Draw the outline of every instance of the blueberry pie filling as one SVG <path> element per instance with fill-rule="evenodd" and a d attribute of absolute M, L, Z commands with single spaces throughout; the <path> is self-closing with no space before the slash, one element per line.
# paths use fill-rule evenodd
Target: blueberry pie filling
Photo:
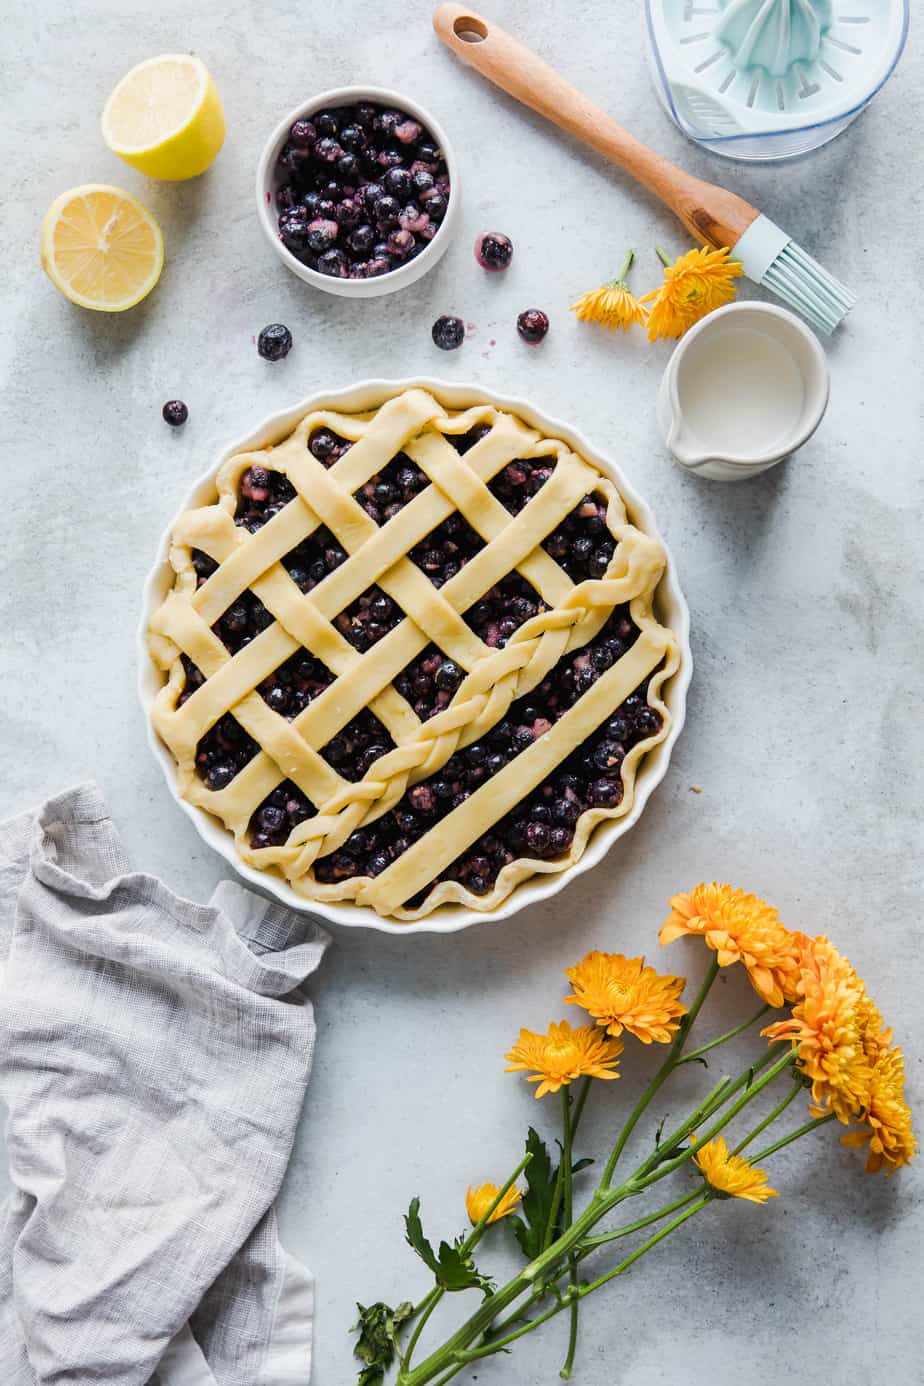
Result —
<path fill-rule="evenodd" d="M 386 274 L 417 257 L 435 236 L 446 215 L 452 190 L 446 160 L 427 128 L 403 111 L 365 103 L 324 110 L 294 123 L 277 161 L 275 199 L 279 236 L 286 248 L 308 267 L 331 277 L 365 279 Z"/>
<path fill-rule="evenodd" d="M 174 587 L 151 621 L 150 649 L 166 680 L 153 708 L 154 725 L 176 759 L 181 794 L 225 822 L 247 864 L 280 873 L 307 899 L 352 900 L 396 919 L 419 919 L 440 906 L 492 909 L 532 874 L 564 870 L 580 858 L 597 823 L 630 811 L 638 765 L 670 728 L 663 686 L 679 667 L 678 642 L 656 615 L 656 592 L 666 565 L 662 547 L 633 523 L 613 482 L 558 440 L 545 438 L 513 415 L 486 405 L 449 411 L 423 389 L 409 389 L 367 415 L 311 414 L 275 447 L 230 458 L 217 474 L 215 501 L 181 515 L 173 536 Z"/>

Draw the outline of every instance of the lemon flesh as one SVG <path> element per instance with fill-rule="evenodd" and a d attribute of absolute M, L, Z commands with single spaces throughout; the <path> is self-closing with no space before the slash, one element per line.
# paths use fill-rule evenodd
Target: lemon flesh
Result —
<path fill-rule="evenodd" d="M 139 64 L 125 75 L 108 98 L 101 120 L 103 136 L 109 148 L 132 167 L 149 176 L 170 182 L 193 178 L 209 167 L 223 145 L 226 119 L 215 83 L 200 59 L 186 55 L 162 55 Z"/>
<path fill-rule="evenodd" d="M 158 225 L 139 201 L 121 189 L 103 184 L 88 184 L 61 194 L 50 207 L 42 223 L 41 254 L 42 266 L 60 292 L 76 305 L 97 311 L 122 312 L 140 302 L 156 285 L 163 266 L 163 239 Z"/>

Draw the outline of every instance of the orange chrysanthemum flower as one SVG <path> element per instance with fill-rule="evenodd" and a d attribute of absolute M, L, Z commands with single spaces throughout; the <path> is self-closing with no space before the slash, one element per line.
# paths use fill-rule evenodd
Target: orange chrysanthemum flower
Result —
<path fill-rule="evenodd" d="M 761 1204 L 778 1195 L 768 1184 L 768 1177 L 764 1171 L 751 1165 L 742 1157 L 731 1154 L 723 1137 L 719 1136 L 706 1144 L 694 1155 L 693 1160 L 711 1187 L 721 1194 Z"/>
<path fill-rule="evenodd" d="M 679 338 L 695 323 L 715 309 L 734 300 L 736 293 L 734 280 L 744 274 L 741 262 L 729 260 L 729 248 L 711 249 L 694 249 L 680 257 L 672 264 L 665 260 L 664 281 L 658 289 L 644 296 L 639 302 L 643 305 L 651 304 L 648 322 L 648 335 L 651 342 L 663 337 Z"/>
<path fill-rule="evenodd" d="M 647 312 L 631 292 L 626 281 L 626 276 L 634 258 L 634 252 L 630 250 L 620 272 L 612 279 L 601 286 L 582 295 L 572 307 L 579 320 L 596 323 L 613 331 L 621 328 L 625 330 L 636 324 L 644 326 L 647 320 Z"/>
<path fill-rule="evenodd" d="M 912 1128 L 911 1112 L 904 1100 L 904 1068 L 902 1052 L 897 1046 L 883 1052 L 873 1070 L 867 1100 L 867 1108 L 860 1125 L 840 1138 L 845 1145 L 857 1148 L 869 1146 L 865 1170 L 875 1174 L 885 1167 L 887 1176 L 914 1158 L 917 1143 Z"/>
<path fill-rule="evenodd" d="M 554 1092 L 583 1076 L 612 1080 L 621 1076 L 612 1070 L 624 1048 L 620 1040 L 603 1038 L 594 1026 L 585 1026 L 573 1030 L 567 1021 L 550 1024 L 546 1037 L 522 1028 L 517 1042 L 505 1057 L 509 1063 L 506 1072 L 535 1070 L 527 1080 L 540 1084 L 535 1094 L 538 1099 L 548 1092 Z"/>
<path fill-rule="evenodd" d="M 480 1222 L 496 1199 L 500 1191 L 500 1186 L 489 1182 L 476 1187 L 468 1187 L 466 1194 L 466 1210 L 473 1226 Z M 507 1216 L 515 1210 L 522 1197 L 522 1190 L 513 1184 L 507 1191 L 487 1220 L 488 1226 Z"/>
<path fill-rule="evenodd" d="M 771 1041 L 790 1040 L 798 1055 L 797 1066 L 810 1081 L 815 1116 L 830 1110 L 845 1124 L 864 1110 L 869 1100 L 874 1068 L 892 1035 L 883 1028 L 881 1017 L 852 966 L 825 937 L 804 941 L 797 1000 L 790 1017 L 762 1031 Z"/>
<path fill-rule="evenodd" d="M 645 1044 L 670 1042 L 686 1009 L 678 999 L 685 985 L 685 978 L 659 974 L 641 958 L 629 959 L 622 955 L 592 951 L 574 967 L 565 971 L 573 986 L 575 994 L 565 998 L 565 1004 L 579 1004 L 596 1019 L 598 1026 L 605 1027 L 607 1035 L 619 1036 L 624 1028 Z"/>
<path fill-rule="evenodd" d="M 662 946 L 685 934 L 698 935 L 715 951 L 720 967 L 740 962 L 745 966 L 752 985 L 760 997 L 771 1006 L 778 1007 L 796 998 L 799 978 L 799 962 L 804 936 L 787 930 L 778 917 L 777 911 L 761 899 L 725 884 L 699 884 L 690 892 L 676 895 L 670 900 L 671 912 L 661 929 L 659 939 Z"/>

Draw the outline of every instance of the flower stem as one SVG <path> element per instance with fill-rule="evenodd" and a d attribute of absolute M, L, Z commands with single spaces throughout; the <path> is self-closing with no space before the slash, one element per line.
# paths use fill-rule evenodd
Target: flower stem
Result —
<path fill-rule="evenodd" d="M 656 253 L 664 266 L 668 267 L 673 263 L 667 255 L 665 251 L 659 246 L 655 246 Z"/>
<path fill-rule="evenodd" d="M 625 281 L 626 277 L 635 257 L 634 249 L 630 249 L 627 253 L 625 260 L 619 272 L 612 280 L 608 281 L 607 287 L 619 288 L 625 286 Z"/>
<path fill-rule="evenodd" d="M 421 1301 L 415 1309 L 412 1318 L 417 1319 L 413 1331 L 403 1352 L 399 1349 L 398 1354 L 403 1368 L 407 1368 L 425 1326 L 431 1315 L 445 1293 L 443 1286 L 435 1285 Z M 465 1254 L 476 1246 L 488 1224 L 489 1218 L 499 1205 L 504 1197 L 531 1160 L 531 1154 L 527 1153 L 500 1189 L 492 1202 L 462 1244 L 460 1251 Z"/>
<path fill-rule="evenodd" d="M 640 1258 L 687 1220 L 701 1211 L 713 1198 L 712 1191 L 708 1189 L 698 1194 L 697 1200 L 634 1251 L 630 1256 L 606 1273 L 580 1288 L 580 1293 L 583 1297 L 593 1292 L 615 1277 L 624 1273 Z"/>
<path fill-rule="evenodd" d="M 757 1082 L 749 1085 L 737 1102 L 733 1103 L 705 1133 L 694 1141 L 680 1154 L 657 1167 L 657 1157 L 649 1157 L 639 1172 L 642 1176 L 640 1187 L 645 1188 L 658 1181 L 689 1160 L 705 1145 L 724 1129 L 747 1104 L 785 1069 L 794 1062 L 794 1054 L 788 1046 L 786 1050 Z"/>
<path fill-rule="evenodd" d="M 764 1004 L 753 1016 L 739 1025 L 696 1049 L 685 1054 L 678 1061 L 678 1066 L 697 1060 L 703 1055 L 724 1043 L 738 1036 L 764 1016 L 771 1008 L 768 1004 Z"/>
<path fill-rule="evenodd" d="M 731 1154 L 738 1155 L 764 1130 L 772 1124 L 785 1110 L 803 1089 L 801 1081 L 796 1081 L 786 1097 L 735 1147 Z"/>
<path fill-rule="evenodd" d="M 668 1205 L 634 1222 L 597 1236 L 585 1238 L 578 1248 L 582 1259 L 604 1245 L 643 1229 L 685 1206 L 700 1195 L 700 1189 L 698 1188 Z"/>
<path fill-rule="evenodd" d="M 571 1098 L 567 1087 L 561 1089 L 562 1097 L 562 1145 L 561 1166 L 564 1170 L 563 1189 L 565 1230 L 570 1228 L 573 1218 Z M 570 1379 L 576 1349 L 579 1313 L 579 1303 L 576 1294 L 571 1300 L 569 1340 L 566 1358 L 560 1371 L 560 1377 L 564 1380 Z M 569 1258 L 570 1282 L 573 1288 L 577 1289 L 577 1263 L 573 1250 Z"/>
<path fill-rule="evenodd" d="M 820 1117 L 814 1118 L 752 1157 L 752 1162 L 759 1162 L 764 1160 L 809 1132 L 835 1119 L 835 1113 L 829 1112 Z"/>
<path fill-rule="evenodd" d="M 719 965 L 714 954 L 709 968 L 691 1007 L 679 1025 L 677 1033 L 666 1059 L 632 1111 L 610 1155 L 601 1180 L 601 1188 L 608 1189 L 615 1169 L 632 1132 L 649 1104 L 676 1066 L 684 1044 L 718 973 Z"/>

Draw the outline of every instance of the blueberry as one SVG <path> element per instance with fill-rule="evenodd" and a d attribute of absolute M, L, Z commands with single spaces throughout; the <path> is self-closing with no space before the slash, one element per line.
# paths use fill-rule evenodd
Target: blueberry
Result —
<path fill-rule="evenodd" d="M 353 153 L 348 151 L 341 154 L 336 163 L 338 174 L 348 183 L 355 184 L 360 175 L 360 165 L 358 157 Z"/>
<path fill-rule="evenodd" d="M 298 148 L 310 148 L 315 142 L 317 135 L 316 126 L 306 119 L 300 119 L 295 122 L 290 130 L 289 138 L 292 144 Z"/>
<path fill-rule="evenodd" d="M 385 195 L 385 191 L 382 184 L 376 181 L 372 181 L 364 185 L 360 190 L 359 196 L 367 209 L 371 208 L 381 197 Z"/>
<path fill-rule="evenodd" d="M 411 176 L 407 170 L 401 167 L 395 167 L 388 170 L 382 180 L 386 193 L 403 202 L 408 199 L 412 190 L 412 181 Z"/>
<path fill-rule="evenodd" d="M 354 228 L 360 221 L 363 215 L 363 210 L 357 201 L 353 199 L 348 199 L 338 203 L 334 219 L 339 227 L 348 230 Z"/>
<path fill-rule="evenodd" d="M 428 215 L 432 223 L 439 223 L 444 219 L 448 204 L 446 198 L 438 193 L 434 193 L 430 196 L 422 200 L 422 204 Z"/>
<path fill-rule="evenodd" d="M 281 714 L 287 710 L 289 703 L 289 695 L 286 689 L 278 685 L 275 685 L 268 690 L 265 696 L 265 700 L 270 708 L 274 711 Z"/>
<path fill-rule="evenodd" d="M 457 349 L 462 343 L 465 333 L 464 325 L 461 318 L 445 315 L 440 317 L 434 322 L 431 333 L 434 344 L 440 349 L 446 351 Z"/>
<path fill-rule="evenodd" d="M 416 143 L 424 133 L 422 126 L 416 120 L 406 116 L 394 129 L 394 137 L 401 143 L 407 145 Z"/>
<path fill-rule="evenodd" d="M 315 115 L 314 122 L 317 133 L 322 136 L 329 137 L 337 135 L 340 129 L 340 117 L 337 111 L 325 110 Z"/>
<path fill-rule="evenodd" d="M 435 188 L 435 183 L 433 175 L 428 171 L 420 168 L 418 171 L 410 175 L 410 182 L 415 192 L 419 195 Z"/>
<path fill-rule="evenodd" d="M 573 831 L 569 828 L 561 826 L 551 828 L 549 849 L 552 854 L 560 854 L 569 849 L 573 840 Z"/>
<path fill-rule="evenodd" d="M 335 139 L 328 137 L 318 139 L 314 147 L 314 157 L 327 165 L 337 163 L 343 152 L 340 145 Z"/>
<path fill-rule="evenodd" d="M 162 415 L 165 421 L 173 427 L 180 427 L 188 420 L 188 407 L 183 401 L 176 399 L 167 401 L 163 406 Z"/>
<path fill-rule="evenodd" d="M 609 565 L 612 554 L 606 548 L 598 548 L 592 554 L 589 560 L 588 565 L 590 575 L 595 578 L 602 578 L 605 574 Z"/>
<path fill-rule="evenodd" d="M 390 863 L 389 856 L 383 852 L 376 852 L 368 860 L 366 868 L 368 875 L 375 877 L 385 871 Z"/>
<path fill-rule="evenodd" d="M 340 144 L 345 150 L 354 151 L 360 151 L 366 147 L 367 137 L 363 128 L 357 124 L 348 124 L 341 129 L 339 133 Z"/>
<path fill-rule="evenodd" d="M 383 274 L 390 272 L 393 267 L 389 259 L 383 256 L 374 256 L 365 265 L 366 273 L 366 277 L 377 277 Z"/>
<path fill-rule="evenodd" d="M 488 879 L 481 874 L 476 872 L 470 875 L 466 881 L 467 888 L 473 893 L 477 895 L 485 895 L 490 889 L 490 883 Z"/>
<path fill-rule="evenodd" d="M 355 122 L 365 131 L 372 129 L 376 114 L 376 107 L 369 102 L 358 104 L 355 110 Z"/>
<path fill-rule="evenodd" d="M 386 170 L 403 165 L 404 156 L 398 149 L 392 148 L 385 148 L 378 153 L 376 164 L 380 169 Z"/>
<path fill-rule="evenodd" d="M 337 447 L 337 438 L 331 431 L 325 428 L 320 428 L 313 431 L 308 441 L 308 447 L 312 454 L 317 460 L 324 461 L 328 459 Z"/>
<path fill-rule="evenodd" d="M 228 760 L 219 760 L 212 763 L 207 772 L 205 778 L 207 786 L 210 790 L 218 791 L 226 787 L 235 778 L 236 770 L 234 763 Z"/>
<path fill-rule="evenodd" d="M 347 278 L 349 271 L 349 264 L 346 256 L 340 249 L 332 249 L 319 256 L 316 267 L 319 272 L 331 277 Z"/>
<path fill-rule="evenodd" d="M 306 236 L 308 248 L 318 255 L 329 249 L 336 241 L 339 230 L 337 222 L 319 217 L 309 223 Z"/>
<path fill-rule="evenodd" d="M 293 209 L 280 216 L 278 224 L 281 237 L 288 249 L 297 252 L 307 248 L 307 221 L 304 215 L 299 213 L 299 209 Z"/>
<path fill-rule="evenodd" d="M 606 779 L 599 779 L 591 783 L 588 788 L 588 796 L 590 803 L 593 807 L 614 807 L 621 802 L 623 792 L 621 783 Z"/>
<path fill-rule="evenodd" d="M 417 161 L 421 162 L 437 164 L 441 158 L 441 153 L 437 146 L 429 140 L 419 142 L 417 149 Z"/>
<path fill-rule="evenodd" d="M 384 193 L 375 203 L 374 215 L 381 230 L 397 223 L 401 210 L 400 205 L 394 197 Z"/>
<path fill-rule="evenodd" d="M 498 272 L 507 268 L 511 262 L 513 255 L 513 245 L 508 237 L 498 232 L 488 232 L 478 237 L 475 243 L 475 258 L 481 267 L 491 272 Z"/>
<path fill-rule="evenodd" d="M 296 200 L 296 196 L 290 184 L 282 184 L 276 189 L 275 202 L 278 211 L 283 212 L 292 208 Z"/>
<path fill-rule="evenodd" d="M 346 240 L 350 249 L 359 255 L 367 254 L 371 249 L 375 240 L 375 232 L 369 224 L 365 223 L 354 228 Z"/>
<path fill-rule="evenodd" d="M 317 217 L 324 220 L 336 221 L 336 210 L 337 202 L 333 198 L 322 196 L 317 206 Z M 335 196 L 339 196 L 338 192 Z"/>
<path fill-rule="evenodd" d="M 321 194 L 317 191 L 308 191 L 302 198 L 302 205 L 308 213 L 310 219 L 318 215 L 322 199 Z"/>
<path fill-rule="evenodd" d="M 525 837 L 527 845 L 530 849 L 540 855 L 544 854 L 548 850 L 550 843 L 550 829 L 546 824 L 536 821 L 530 821 L 526 828 Z"/>
<path fill-rule="evenodd" d="M 549 318 L 543 311 L 536 309 L 530 309 L 520 313 L 517 319 L 517 330 L 522 340 L 528 344 L 535 345 L 543 341 L 549 329 Z"/>
<path fill-rule="evenodd" d="M 646 706 L 637 711 L 634 717 L 634 724 L 637 735 L 644 737 L 653 735 L 661 730 L 661 716 L 653 709 Z"/>
<path fill-rule="evenodd" d="M 399 112 L 392 110 L 380 110 L 373 119 L 373 128 L 376 133 L 385 139 L 392 138 L 397 127 L 402 122 L 403 117 Z"/>
<path fill-rule="evenodd" d="M 408 230 L 401 228 L 390 231 L 387 243 L 390 254 L 399 259 L 406 259 L 412 252 L 416 243 L 413 234 Z"/>
<path fill-rule="evenodd" d="M 442 662 L 435 675 L 435 682 L 437 689 L 452 693 L 457 689 L 463 678 L 463 672 L 459 666 L 447 659 Z"/>
<path fill-rule="evenodd" d="M 286 812 L 281 808 L 268 805 L 259 810 L 258 819 L 261 827 L 268 833 L 275 833 L 286 824 Z"/>
<path fill-rule="evenodd" d="M 263 328 L 258 337 L 257 348 L 260 356 L 269 361 L 279 361 L 287 356 L 293 344 L 293 340 L 290 330 L 284 325 L 280 323 L 274 323 Z"/>

